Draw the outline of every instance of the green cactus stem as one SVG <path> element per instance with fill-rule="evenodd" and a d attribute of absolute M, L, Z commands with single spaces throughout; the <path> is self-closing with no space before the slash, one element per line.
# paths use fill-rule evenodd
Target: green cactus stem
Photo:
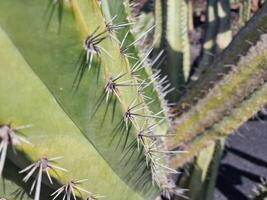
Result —
<path fill-rule="evenodd" d="M 155 52 L 160 52 L 158 51 L 164 50 L 163 59 L 158 67 L 162 71 L 162 76 L 167 75 L 168 79 L 171 84 L 176 90 L 170 93 L 167 97 L 170 101 L 174 101 L 178 99 L 180 95 L 185 83 L 189 77 L 190 67 L 190 63 L 188 29 L 188 6 L 186 1 L 182 0 L 183 1 L 169 0 L 167 1 L 157 0 L 155 8 L 155 33 L 154 37 L 155 41 Z"/>
<path fill-rule="evenodd" d="M 182 144 L 184 148 L 189 153 L 181 155 L 172 157 L 170 162 L 170 166 L 176 168 L 174 167 L 182 166 L 189 161 L 196 155 L 204 148 L 211 144 L 216 140 L 226 136 L 230 134 L 245 122 L 259 110 L 266 104 L 267 92 L 267 87 L 266 83 L 261 86 L 249 97 L 245 100 L 237 107 L 232 110 L 231 114 L 227 115 L 221 120 L 205 130 L 202 134 L 195 137 L 194 139 L 187 143 Z"/>

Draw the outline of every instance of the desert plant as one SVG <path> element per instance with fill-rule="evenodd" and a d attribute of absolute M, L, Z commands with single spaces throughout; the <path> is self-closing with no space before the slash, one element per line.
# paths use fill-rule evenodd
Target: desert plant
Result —
<path fill-rule="evenodd" d="M 88 199 L 154 199 L 160 194 L 166 199 L 189 196 L 184 189 L 176 185 L 173 175 L 180 173 L 176 170 L 182 167 L 207 147 L 211 147 L 210 156 L 218 157 L 221 153 L 218 141 L 232 132 L 267 103 L 267 67 L 266 63 L 267 49 L 267 3 L 263 6 L 238 34 L 227 48 L 210 64 L 200 65 L 194 78 L 188 83 L 190 73 L 189 46 L 187 25 L 189 20 L 187 1 L 156 1 L 155 27 L 142 26 L 143 32 L 133 31 L 133 26 L 137 24 L 135 16 L 131 16 L 131 7 L 134 1 L 62 0 L 51 0 L 41 1 L 1 0 L 0 5 L 0 93 L 0 138 L 0 171 L 4 181 L 0 190 L 1 197 L 8 199 Z M 209 166 L 201 154 L 197 159 L 204 171 L 216 171 L 216 164 Z M 230 25 L 219 17 L 219 32 Z M 153 32 L 155 36 L 151 43 L 145 44 L 145 37 Z M 195 170 L 191 186 L 198 175 Z M 206 197 L 212 193 L 208 190 Z M 221 40 L 215 40 L 221 45 Z M 213 183 L 204 182 L 208 185 Z"/>

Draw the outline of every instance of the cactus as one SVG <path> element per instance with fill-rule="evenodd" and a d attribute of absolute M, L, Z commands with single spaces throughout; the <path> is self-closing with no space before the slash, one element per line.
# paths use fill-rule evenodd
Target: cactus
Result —
<path fill-rule="evenodd" d="M 64 118 L 59 121 L 65 121 L 70 127 L 63 126 L 65 130 L 60 130 L 55 123 L 53 131 L 53 123 L 47 123 L 46 127 L 51 127 L 49 133 L 55 132 L 54 139 L 47 132 L 43 137 L 48 139 L 39 141 L 39 154 L 31 148 L 23 148 L 24 153 L 32 155 L 31 160 L 38 160 L 55 153 L 55 148 L 42 148 L 54 141 L 53 146 L 59 147 L 64 138 L 70 142 L 71 148 L 67 149 L 61 148 L 64 152 L 56 151 L 60 156 L 64 156 L 64 167 L 76 169 L 66 175 L 54 177 L 52 171 L 50 176 L 56 179 L 63 184 L 71 180 L 87 178 L 93 179 L 93 176 L 104 176 L 111 181 L 102 181 L 117 186 L 113 188 L 105 186 L 98 187 L 93 180 L 83 183 L 92 193 L 107 196 L 111 199 L 117 199 L 129 196 L 134 199 L 146 196 L 152 197 L 156 192 L 147 192 L 151 187 L 151 177 L 168 195 L 168 190 L 173 189 L 165 175 L 166 171 L 176 172 L 165 165 L 165 154 L 169 154 L 163 147 L 158 150 L 158 143 L 165 129 L 154 125 L 165 119 L 160 113 L 153 114 L 147 109 L 141 89 L 150 85 L 136 78 L 139 64 L 134 68 L 130 68 L 127 57 L 121 53 L 119 44 L 108 34 L 112 34 L 106 28 L 98 2 L 84 2 L 69 1 L 63 9 L 60 33 L 69 33 L 64 35 L 58 34 L 58 28 L 60 21 L 50 20 L 48 30 L 43 29 L 37 33 L 33 31 L 44 21 L 42 16 L 31 26 L 32 30 L 28 32 L 15 32 L 16 45 L 22 47 L 19 52 L 15 51 L 14 45 L 5 33 L 11 31 L 12 28 L 5 17 L 1 17 L 4 30 L 2 34 L 3 40 L 8 41 L 7 46 L 10 50 L 9 54 L 5 53 L 4 56 L 11 54 L 23 54 L 17 63 L 25 63 L 24 68 L 31 72 L 25 74 L 36 79 L 40 78 L 49 90 L 48 92 L 44 86 L 40 86 L 46 96 L 41 99 L 54 99 L 53 110 Z M 27 54 L 28 49 L 35 48 L 41 43 L 24 46 L 23 41 L 18 39 L 24 34 L 29 35 L 39 42 L 45 35 L 45 42 L 50 48 L 41 50 L 52 56 L 48 59 L 38 54 Z M 38 12 L 42 13 L 46 5 L 42 3 L 30 2 L 32 7 L 25 6 L 14 8 L 17 13 L 14 19 L 25 12 L 18 12 L 24 7 L 28 12 L 28 20 Z M 80 161 L 83 160 L 84 169 L 79 169 L 79 165 L 70 167 L 72 157 L 65 154 L 75 151 L 75 147 L 79 149 Z M 70 49 L 60 53 L 61 60 L 54 62 L 61 45 L 65 46 L 72 45 Z M 9 118 L 18 123 L 15 116 L 4 116 L 3 110 L 2 123 L 7 123 Z M 87 5 L 91 10 L 85 12 L 82 5 Z M 2 9 L 9 5 L 4 2 L 0 5 Z M 36 195 L 40 194 L 40 188 L 37 184 Z M 122 182 L 132 182 L 131 188 Z M 53 71 L 54 77 L 45 75 Z M 26 165 L 22 162 L 19 167 L 23 169 Z M 135 186 L 144 191 L 136 192 Z M 29 130 L 38 133 L 34 129 L 38 124 Z M 92 144 L 98 146 L 97 151 L 93 148 Z M 132 128 L 136 128 L 136 137 L 133 132 Z M 151 134 L 158 128 L 157 135 Z M 85 19 L 89 19 L 90 25 L 89 27 Z M 80 55 L 79 64 L 75 64 Z M 81 145 L 88 140 L 88 145 Z M 5 68 L 6 64 L 2 63 L 1 67 Z M 26 177 L 33 174 L 31 170 Z M 62 6 L 60 3 L 52 6 Z M 117 193 L 112 196 L 111 191 Z M 98 25 L 101 18 L 102 24 Z M 8 60 L 8 57 L 0 60 Z M 113 146 L 113 152 L 109 149 Z M 92 159 L 86 159 L 88 155 Z M 120 176 L 116 175 L 120 170 Z M 29 76 L 24 79 L 30 80 Z M 107 127 L 105 132 L 103 126 Z M 27 138 L 31 139 L 28 133 Z M 120 156 L 123 150 L 124 155 Z M 54 49 L 52 53 L 49 49 Z M 35 92 L 41 90 L 37 88 Z M 107 188 L 102 191 L 102 187 Z M 59 137 L 60 133 L 64 135 Z"/>
<path fill-rule="evenodd" d="M 168 95 L 168 99 L 174 102 L 178 100 L 188 79 L 190 70 L 189 40 L 188 35 L 188 6 L 185 0 L 180 1 L 170 0 L 164 1 L 160 0 L 156 0 L 155 3 L 155 21 L 156 19 L 155 26 L 156 26 L 155 33 L 155 52 L 158 53 L 163 49 L 164 51 L 161 62 L 163 64 L 156 65 L 162 72 L 162 76 L 168 76 L 169 81 L 175 89 L 175 90 Z"/>
<path fill-rule="evenodd" d="M 213 64 L 213 68 L 207 72 L 207 66 L 201 66 L 198 81 L 188 84 L 185 95 L 181 96 L 181 91 L 189 77 L 189 50 L 187 28 L 188 18 L 188 4 L 184 1 L 156 1 L 155 24 L 155 51 L 147 45 L 142 52 L 140 41 L 153 30 L 154 26 L 145 29 L 145 33 L 137 34 L 131 26 L 135 23 L 142 23 L 129 17 L 130 2 L 121 0 L 112 5 L 110 1 L 64 0 L 28 1 L 13 0 L 0 2 L 0 90 L 1 94 L 0 119 L 0 173 L 2 178 L 7 179 L 2 185 L 8 187 L 8 191 L 0 190 L 1 198 L 10 199 L 18 198 L 39 200 L 46 199 L 135 199 L 154 199 L 160 194 L 169 200 L 174 196 L 186 197 L 185 189 L 175 186 L 173 175 L 178 173 L 177 168 L 181 167 L 213 142 L 229 134 L 266 103 L 266 51 L 267 3 L 259 11 L 236 37 L 230 45 Z M 161 61 L 152 58 L 152 54 L 163 51 L 168 61 L 160 66 L 160 70 L 154 66 Z M 204 177 L 210 169 L 216 171 L 216 164 L 210 167 L 201 154 L 196 160 L 205 170 Z M 176 105 L 171 107 L 168 101 L 175 102 L 178 98 L 182 98 Z M 176 60 L 173 49 L 183 55 Z M 217 155 L 211 149 L 211 156 Z M 177 8 L 179 17 L 175 18 Z M 180 112 L 174 113 L 174 107 Z M 200 87 L 208 92 L 203 93 Z M 168 42 L 167 48 L 163 41 Z M 177 89 L 171 90 L 170 85 Z M 194 97 L 199 99 L 196 103 Z"/>

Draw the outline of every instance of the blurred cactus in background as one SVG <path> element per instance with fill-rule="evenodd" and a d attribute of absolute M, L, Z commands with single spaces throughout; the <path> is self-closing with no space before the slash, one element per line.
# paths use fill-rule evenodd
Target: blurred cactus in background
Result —
<path fill-rule="evenodd" d="M 0 0 L 0 103 L 0 175 L 3 180 L 0 184 L 0 198 L 5 199 L 32 199 L 36 200 L 59 199 L 83 199 L 90 200 L 103 199 L 187 199 L 208 200 L 212 198 L 218 167 L 224 146 L 224 139 L 267 104 L 267 4 L 262 1 L 234 0 L 196 0 L 45 0 L 40 1 L 28 0 Z"/>

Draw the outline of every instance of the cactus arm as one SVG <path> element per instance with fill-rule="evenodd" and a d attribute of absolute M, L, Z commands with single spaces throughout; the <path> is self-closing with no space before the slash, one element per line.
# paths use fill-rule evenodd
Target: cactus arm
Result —
<path fill-rule="evenodd" d="M 266 104 L 267 94 L 267 87 L 266 82 L 256 90 L 252 95 L 248 97 L 237 107 L 233 109 L 229 115 L 227 115 L 221 120 L 205 130 L 202 135 L 200 135 L 193 140 L 189 143 L 185 145 L 188 152 L 187 154 L 172 157 L 170 166 L 175 167 L 182 166 L 189 161 L 203 149 L 212 143 L 219 138 L 227 136 L 235 130 L 245 122 Z"/>
<path fill-rule="evenodd" d="M 71 170 L 67 174 L 59 173 L 52 175 L 58 180 L 63 183 L 67 180 L 73 178 L 89 178 L 90 180 L 84 185 L 97 193 L 106 195 L 111 199 L 119 199 L 125 195 L 135 199 L 143 199 L 127 186 L 114 172 L 102 157 L 86 139 L 77 127 L 61 108 L 46 87 L 42 84 L 40 80 L 33 72 L 24 59 L 19 53 L 2 30 L 0 38 L 2 44 L 0 64 L 2 72 L 0 76 L 1 83 L 0 88 L 0 92 L 7 95 L 1 96 L 1 113 L 0 122 L 4 123 L 12 121 L 15 126 L 31 123 L 35 125 L 30 129 L 24 131 L 28 139 L 37 146 L 35 148 L 30 145 L 22 145 L 18 147 L 18 152 L 23 151 L 28 157 L 27 159 L 35 160 L 43 156 L 56 156 L 54 155 L 64 156 L 64 160 L 60 164 Z M 20 168 L 25 167 L 27 161 L 23 156 L 9 156 L 16 165 Z M 13 101 L 15 102 L 11 108 L 6 105 Z M 74 160 L 83 162 L 73 162 Z"/>
<path fill-rule="evenodd" d="M 97 144 L 102 144 L 97 147 L 100 152 L 104 154 L 113 168 L 117 167 L 117 170 L 121 172 L 120 176 L 125 178 L 125 177 L 129 172 L 131 164 L 128 165 L 128 169 L 123 165 L 118 165 L 119 159 L 121 156 L 121 152 L 117 151 L 110 151 L 110 144 L 111 139 L 107 139 L 103 140 L 104 137 L 110 135 L 112 131 L 110 128 L 110 123 L 106 123 L 107 128 L 105 134 L 100 134 L 99 132 L 101 125 L 104 131 L 105 129 L 102 125 L 103 117 L 95 117 L 96 119 L 88 125 L 95 102 L 91 102 L 88 106 L 88 99 L 97 99 L 98 97 L 96 94 L 91 92 L 91 96 L 88 97 L 88 91 L 95 91 L 96 86 L 95 85 L 96 82 L 94 76 L 88 77 L 93 83 L 87 83 L 82 86 L 86 89 L 83 92 L 79 91 L 76 97 L 79 96 L 79 98 L 73 98 L 73 94 L 71 89 L 76 72 L 76 68 L 75 63 L 80 53 L 80 49 L 78 46 L 75 51 L 75 45 L 80 46 L 80 36 L 73 34 L 70 38 L 78 38 L 68 44 L 74 48 L 67 53 L 61 51 L 62 47 L 59 47 L 58 44 L 65 44 L 67 48 L 66 41 L 70 41 L 69 36 L 67 33 L 73 33 L 73 30 L 68 30 L 65 25 L 65 37 L 58 37 L 54 38 L 57 42 L 52 44 L 48 40 L 44 44 L 50 43 L 51 46 L 46 49 L 53 49 L 56 51 L 46 54 L 51 56 L 51 60 L 40 54 L 40 49 L 45 46 L 41 42 L 39 46 L 32 46 L 28 49 L 24 47 L 22 51 L 27 58 L 28 62 L 35 66 L 34 70 L 44 81 L 50 87 L 51 91 L 58 94 L 57 99 L 61 105 L 61 106 L 67 103 L 71 106 L 67 107 L 64 107 L 66 112 L 70 112 L 73 119 L 78 126 L 82 127 L 84 133 Z M 74 4 L 76 10 L 75 14 L 80 22 L 81 20 L 81 12 L 77 8 L 77 4 Z M 63 68 L 59 67 L 59 74 L 55 72 L 55 66 L 65 66 L 66 71 L 63 72 Z M 86 28 L 82 28 L 84 23 L 78 23 L 80 29 L 83 35 Z M 69 19 L 71 25 L 72 21 L 65 12 L 64 19 L 66 23 Z M 39 53 L 35 54 L 31 50 L 37 48 Z M 35 40 L 37 41 L 43 41 L 42 36 Z M 136 161 L 133 156 L 133 166 L 136 165 Z M 86 97 L 85 101 L 81 101 L 81 96 Z M 40 22 L 36 22 L 35 26 L 39 27 Z M 58 59 L 57 55 L 61 55 L 63 59 Z M 33 33 L 33 38 L 36 38 L 37 33 Z M 66 58 L 73 58 L 73 60 L 66 61 Z M 83 108 L 89 108 L 91 110 L 88 114 L 88 110 Z M 43 13 L 39 6 L 39 13 Z M 62 24 L 62 31 L 64 31 L 64 24 Z M 22 38 L 28 38 L 27 34 Z M 47 52 L 44 48 L 42 53 Z M 72 51 L 77 52 L 73 55 Z M 18 45 L 18 47 L 20 42 L 16 41 Z M 49 39 L 53 40 L 53 36 Z M 51 66 L 50 70 L 47 66 Z M 118 116 L 115 120 L 119 120 Z M 27 13 L 32 13 L 32 10 Z M 40 72 L 40 69 L 45 70 Z M 104 109 L 101 109 L 102 114 Z M 55 62 L 59 60 L 59 63 Z M 60 73 L 63 76 L 59 76 Z M 86 127 L 82 126 L 86 124 Z M 115 157 L 114 154 L 118 154 Z M 24 42 L 25 40 L 19 41 Z M 52 34 L 47 34 L 51 36 Z M 14 15 L 15 19 L 16 15 Z M 117 141 L 115 141 L 116 145 Z M 103 151 L 101 151 L 101 147 Z"/>

